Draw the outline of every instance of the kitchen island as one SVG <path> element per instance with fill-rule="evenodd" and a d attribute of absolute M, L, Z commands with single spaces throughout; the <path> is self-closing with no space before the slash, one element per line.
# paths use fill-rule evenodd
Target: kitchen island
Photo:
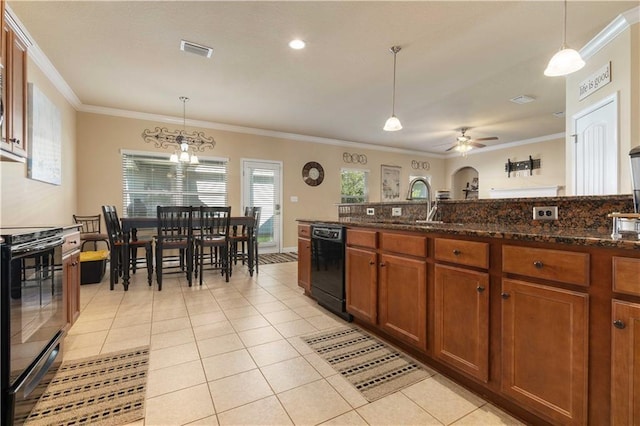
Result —
<path fill-rule="evenodd" d="M 323 223 L 340 224 L 346 227 L 346 308 L 358 324 L 397 345 L 425 363 L 527 422 L 538 424 L 633 424 L 639 422 L 640 393 L 632 385 L 640 382 L 639 348 L 640 322 L 640 242 L 636 239 L 613 240 L 609 229 L 603 226 L 593 229 L 521 224 L 473 223 L 416 223 L 416 219 L 378 218 L 374 221 L 355 217 Z M 299 253 L 300 283 L 306 283 L 312 252 Z M 300 237 L 303 242 L 313 220 L 299 220 Z"/>

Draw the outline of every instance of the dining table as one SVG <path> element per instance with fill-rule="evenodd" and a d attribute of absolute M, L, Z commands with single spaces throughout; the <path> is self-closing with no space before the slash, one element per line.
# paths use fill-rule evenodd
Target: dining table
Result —
<path fill-rule="evenodd" d="M 137 231 L 140 229 L 157 229 L 158 224 L 157 217 L 153 216 L 149 217 L 137 216 L 139 217 L 124 217 L 120 218 L 123 237 L 123 247 L 122 251 L 123 259 L 123 265 L 129 265 L 130 261 L 130 252 L 129 247 L 130 241 L 137 241 Z M 248 242 L 248 255 L 247 262 L 250 276 L 253 276 L 254 268 L 254 236 L 255 218 L 252 216 L 232 216 L 230 219 L 230 235 L 237 235 L 238 227 L 243 227 L 247 230 Z M 122 273 L 122 278 L 124 290 L 128 291 L 130 280 L 130 271 L 128 267 L 124 267 Z M 194 229 L 198 227 L 197 219 L 193 218 L 193 225 Z"/>

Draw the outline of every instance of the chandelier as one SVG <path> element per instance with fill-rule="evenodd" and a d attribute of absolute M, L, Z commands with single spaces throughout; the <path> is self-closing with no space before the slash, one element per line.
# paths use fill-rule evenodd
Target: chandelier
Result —
<path fill-rule="evenodd" d="M 176 151 L 170 156 L 170 161 L 176 163 L 183 163 L 200 164 L 196 152 L 204 152 L 206 148 L 214 149 L 215 145 L 215 140 L 211 137 L 205 136 L 204 132 L 195 131 L 191 133 L 186 133 L 186 102 L 190 99 L 183 96 L 179 98 L 183 103 L 183 130 L 170 131 L 166 128 L 157 127 L 153 130 L 145 129 L 142 134 L 143 139 L 148 143 L 154 143 L 157 148 L 166 148 L 174 147 Z"/>

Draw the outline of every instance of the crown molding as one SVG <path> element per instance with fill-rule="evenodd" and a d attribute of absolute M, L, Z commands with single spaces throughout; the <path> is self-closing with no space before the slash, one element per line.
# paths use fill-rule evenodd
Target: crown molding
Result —
<path fill-rule="evenodd" d="M 592 39 L 580 49 L 580 54 L 585 61 L 591 57 L 619 35 L 631 26 L 640 22 L 640 5 L 619 15 Z"/>

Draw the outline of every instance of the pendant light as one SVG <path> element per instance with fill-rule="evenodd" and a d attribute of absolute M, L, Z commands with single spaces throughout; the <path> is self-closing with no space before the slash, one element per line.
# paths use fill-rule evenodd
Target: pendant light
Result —
<path fill-rule="evenodd" d="M 585 63 L 577 51 L 568 47 L 566 43 L 566 23 L 567 19 L 566 14 L 567 4 L 567 0 L 564 0 L 564 12 L 563 35 L 563 40 L 561 48 L 550 60 L 544 72 L 545 76 L 562 76 L 570 74 L 584 67 Z"/>
<path fill-rule="evenodd" d="M 386 122 L 382 130 L 389 131 L 394 131 L 401 130 L 402 126 L 399 119 L 395 115 L 395 96 L 396 74 L 396 57 L 397 53 L 401 50 L 401 46 L 392 46 L 390 49 L 394 56 L 393 77 L 392 107 L 392 114 L 390 118 Z"/>

